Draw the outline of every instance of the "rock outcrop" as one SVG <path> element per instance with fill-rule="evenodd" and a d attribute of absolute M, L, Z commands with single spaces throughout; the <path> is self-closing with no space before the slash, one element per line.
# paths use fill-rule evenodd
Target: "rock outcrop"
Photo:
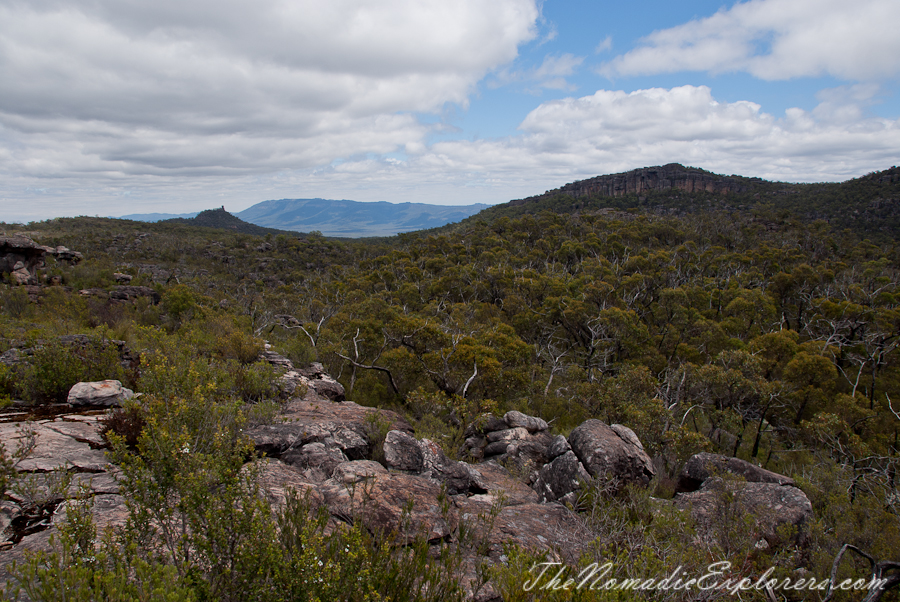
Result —
<path fill-rule="evenodd" d="M 338 450 L 350 460 L 365 459 L 371 455 L 372 434 L 380 422 L 393 430 L 411 433 L 413 428 L 395 412 L 364 407 L 352 402 L 308 401 L 304 399 L 294 399 L 285 406 L 277 423 L 255 427 L 246 433 L 254 441 L 257 450 L 264 455 L 289 461 L 302 460 L 304 454 L 296 454 L 311 443 L 320 443 L 325 450 Z M 304 455 L 308 455 L 314 450 L 308 450 Z M 331 478 L 329 473 L 324 478 Z"/>
<path fill-rule="evenodd" d="M 549 425 L 543 420 L 537 417 L 529 416 L 517 411 L 509 411 L 502 418 L 491 415 L 484 417 L 480 422 L 480 426 L 470 426 L 466 433 L 465 447 L 467 455 L 474 460 L 494 459 L 515 467 L 517 471 L 530 476 L 528 480 L 532 482 L 537 475 L 537 470 L 549 460 L 548 449 L 554 438 L 549 434 Z"/>
<path fill-rule="evenodd" d="M 395 545 L 405 545 L 422 536 L 431 543 L 449 544 L 463 553 L 459 578 L 471 600 L 499 600 L 493 585 L 479 581 L 479 564 L 506 562 L 505 547 L 514 543 L 549 558 L 575 562 L 591 540 L 574 508 L 583 483 L 596 482 L 618 488 L 627 483 L 647 484 L 654 474 L 653 465 L 636 434 L 627 427 L 588 419 L 567 437 L 551 435 L 549 425 L 540 418 L 512 411 L 502 417 L 488 416 L 468 432 L 465 450 L 482 461 L 475 463 L 453 460 L 435 441 L 415 438 L 412 428 L 398 413 L 330 399 L 325 392 L 343 398 L 320 364 L 296 371 L 288 359 L 267 350 L 262 357 L 293 374 L 304 395 L 287 401 L 275 422 L 246 431 L 259 454 L 242 468 L 257 477 L 261 493 L 274 509 L 284 506 L 290 496 L 299 495 L 328 515 L 327 530 L 340 529 L 346 524 L 364 524 L 370 531 L 390 534 Z M 19 463 L 18 471 L 46 475 L 61 469 L 73 473 L 73 485 L 37 504 L 12 490 L 0 508 L 0 524 L 6 542 L 0 542 L 0 580 L 13 560 L 21 560 L 26 550 L 49 550 L 49 540 L 80 483 L 87 485 L 96 525 L 123 525 L 128 513 L 117 483 L 117 469 L 106 459 L 99 430 L 101 415 L 85 415 L 29 422 L 34 435 L 10 423 L 0 423 L 0 437 L 9 450 L 25 444 L 33 447 L 28 458 Z M 755 516 L 755 536 L 775 545 L 786 535 L 801 541 L 812 512 L 808 498 L 787 478 L 735 459 L 699 453 L 684 466 L 683 477 L 699 484 L 697 489 L 664 503 L 690 514 L 698 526 L 698 538 L 713 538 L 723 534 L 723 521 L 748 514 Z M 81 383 L 91 389 L 99 383 Z"/>
<path fill-rule="evenodd" d="M 345 391 L 342 385 L 328 374 L 321 363 L 313 362 L 308 367 L 301 369 L 295 368 L 289 359 L 271 350 L 271 346 L 267 343 L 259 358 L 285 370 L 280 379 L 280 384 L 287 395 L 293 397 L 300 397 L 307 401 L 329 401 L 340 402 L 345 400 Z"/>
<path fill-rule="evenodd" d="M 541 195 L 520 200 L 510 201 L 510 205 L 519 205 L 561 194 L 577 198 L 593 196 L 615 197 L 630 194 L 639 194 L 652 191 L 677 190 L 688 192 L 697 192 L 702 191 L 723 194 L 747 192 L 758 179 L 719 175 L 699 169 L 685 167 L 679 164 L 669 164 L 662 166 L 648 167 L 623 173 L 600 176 L 567 184 L 560 188 L 548 191 Z"/>
<path fill-rule="evenodd" d="M 44 256 L 47 252 L 47 248 L 40 246 L 29 238 L 22 236 L 1 236 L 0 241 L 0 272 L 11 274 L 19 284 L 38 284 L 35 276 L 36 270 L 44 266 Z"/>
<path fill-rule="evenodd" d="M 79 290 L 79 294 L 84 297 L 93 297 L 101 299 L 106 299 L 112 302 L 134 302 L 140 298 L 148 298 L 153 306 L 157 304 L 161 301 L 161 295 L 155 290 L 149 287 L 143 286 L 117 285 L 108 290 L 100 288 L 92 288 Z"/>
<path fill-rule="evenodd" d="M 0 236 L 0 273 L 11 273 L 19 285 L 38 285 L 37 270 L 45 266 L 45 255 L 52 255 L 56 260 L 72 264 L 77 263 L 83 259 L 82 254 L 62 246 L 54 247 L 41 246 L 26 236 L 16 235 L 18 236 Z"/>
<path fill-rule="evenodd" d="M 8 500 L 0 504 L 0 582 L 5 582 L 11 562 L 22 562 L 26 552 L 50 551 L 50 537 L 66 516 L 66 509 L 77 496 L 89 495 L 87 499 L 96 527 L 123 526 L 128 514 L 124 498 L 119 493 L 116 467 L 109 462 L 103 450 L 105 443 L 99 433 L 102 414 L 63 416 L 45 420 L 0 423 L 0 438 L 9 453 L 13 453 L 24 445 L 32 450 L 16 467 L 29 486 L 5 491 Z M 66 488 L 60 471 L 69 472 L 70 480 Z"/>

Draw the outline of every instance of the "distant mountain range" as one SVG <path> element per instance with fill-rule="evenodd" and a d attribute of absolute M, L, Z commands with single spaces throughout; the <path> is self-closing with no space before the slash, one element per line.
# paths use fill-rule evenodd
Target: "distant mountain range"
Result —
<path fill-rule="evenodd" d="M 760 220 L 783 219 L 787 214 L 806 221 L 822 220 L 832 225 L 870 235 L 900 237 L 900 168 L 895 167 L 844 182 L 803 184 L 776 182 L 734 175 L 726 176 L 676 163 L 601 176 L 574 182 L 542 194 L 497 205 L 476 204 L 464 206 L 431 205 L 419 203 L 365 203 L 346 200 L 288 199 L 264 201 L 233 215 L 227 214 L 223 208 L 198 214 L 143 214 L 123 216 L 138 221 L 158 221 L 169 218 L 188 224 L 259 234 L 278 231 L 307 232 L 317 231 L 331 237 L 378 237 L 437 228 L 452 230 L 464 226 L 469 219 L 486 220 L 547 211 L 566 213 L 595 210 L 636 210 L 667 215 L 683 215 L 706 210 L 755 212 Z"/>
<path fill-rule="evenodd" d="M 485 204 L 457 206 L 432 205 L 420 203 L 359 202 L 347 200 L 316 199 L 286 199 L 261 202 L 235 215 L 245 221 L 262 226 L 287 230 L 307 232 L 316 230 L 327 236 L 349 237 L 390 236 L 395 234 L 438 227 L 464 219 L 490 206 Z"/>
<path fill-rule="evenodd" d="M 288 199 L 264 201 L 234 215 L 246 222 L 268 228 L 301 232 L 318 231 L 327 236 L 340 237 L 377 237 L 438 227 L 464 219 L 490 206 L 486 204 L 459 206 L 434 205 L 418 203 L 359 202 L 348 200 L 315 199 Z M 152 222 L 170 219 L 184 220 L 194 218 L 198 213 L 186 214 L 166 214 L 158 213 L 125 215 L 122 219 Z"/>

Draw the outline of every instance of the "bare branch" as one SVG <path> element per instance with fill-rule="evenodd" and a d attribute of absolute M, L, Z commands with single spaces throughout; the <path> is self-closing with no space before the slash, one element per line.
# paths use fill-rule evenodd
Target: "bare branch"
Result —
<path fill-rule="evenodd" d="M 474 372 L 467 381 L 462 391 L 462 398 L 466 398 L 468 389 L 470 385 L 478 374 L 477 367 L 477 362 L 474 365 Z"/>
<path fill-rule="evenodd" d="M 394 392 L 399 396 L 401 395 L 390 370 L 386 368 L 373 365 L 364 365 L 346 356 L 336 352 L 337 356 L 349 362 L 354 366 L 363 369 L 375 370 L 384 372 L 388 375 L 389 381 Z"/>

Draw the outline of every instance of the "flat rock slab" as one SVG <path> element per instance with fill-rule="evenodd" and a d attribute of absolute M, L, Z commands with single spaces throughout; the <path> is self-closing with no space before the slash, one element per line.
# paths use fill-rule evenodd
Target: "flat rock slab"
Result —
<path fill-rule="evenodd" d="M 264 458 L 246 466 L 243 470 L 258 469 L 259 484 L 269 503 L 274 507 L 281 507 L 286 503 L 288 496 L 292 492 L 298 496 L 307 498 L 312 509 L 324 505 L 324 498 L 315 485 L 306 481 L 301 471 L 276 459 Z"/>
<path fill-rule="evenodd" d="M 389 430 L 399 430 L 412 434 L 413 428 L 400 415 L 393 411 L 367 407 L 348 401 L 340 402 L 292 400 L 283 410 L 280 416 L 286 422 L 299 422 L 309 424 L 329 421 L 344 424 L 356 424 L 363 426 L 377 419 L 387 424 Z"/>
<path fill-rule="evenodd" d="M 18 471 L 23 472 L 47 472 L 63 468 L 83 472 L 104 472 L 110 465 L 104 451 L 92 449 L 90 445 L 60 431 L 65 429 L 62 422 L 41 421 L 27 424 L 34 432 L 36 445 L 31 454 L 17 465 Z M 18 425 L 3 422 L 0 426 L 0 437 L 9 452 L 18 449 L 27 439 Z M 90 437 L 84 431 L 81 436 Z"/>
<path fill-rule="evenodd" d="M 103 448 L 107 446 L 100 433 L 100 426 L 98 422 L 76 421 L 59 418 L 51 422 L 45 424 L 46 428 L 61 434 L 72 438 L 79 442 L 86 443 L 93 448 Z"/>
<path fill-rule="evenodd" d="M 53 549 L 50 543 L 51 537 L 58 537 L 58 525 L 66 519 L 66 506 L 74 502 L 68 501 L 59 505 L 52 518 L 50 527 L 46 529 L 23 538 L 16 546 L 0 551 L 0 582 L 5 583 L 10 577 L 10 571 L 12 563 L 20 564 L 25 561 L 27 553 L 40 552 L 48 552 Z M 123 497 L 116 494 L 100 494 L 92 497 L 90 501 L 93 520 L 98 532 L 97 542 L 101 539 L 101 534 L 104 529 L 124 526 L 128 516 L 128 510 Z"/>

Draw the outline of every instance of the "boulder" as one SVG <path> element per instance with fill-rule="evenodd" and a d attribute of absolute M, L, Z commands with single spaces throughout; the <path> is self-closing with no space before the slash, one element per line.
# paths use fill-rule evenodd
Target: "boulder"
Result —
<path fill-rule="evenodd" d="M 476 493 L 486 493 L 488 489 L 480 475 L 472 467 L 465 463 L 452 460 L 446 456 L 438 444 L 428 439 L 424 439 L 419 442 L 419 446 L 423 454 L 423 474 L 435 481 L 445 486 L 448 494 L 452 495 Z"/>
<path fill-rule="evenodd" d="M 505 414 L 503 418 L 510 428 L 515 428 L 519 427 L 524 428 L 530 432 L 544 431 L 550 428 L 548 423 L 541 418 L 529 416 L 517 411 L 510 411 Z"/>
<path fill-rule="evenodd" d="M 792 526 L 791 541 L 802 543 L 805 539 L 808 523 L 812 516 L 812 506 L 806 495 L 798 487 L 765 482 L 749 482 L 710 477 L 698 491 L 680 494 L 675 497 L 675 503 L 678 508 L 689 511 L 697 524 L 698 534 L 701 538 L 712 539 L 730 536 L 733 527 L 740 528 L 744 525 L 728 525 L 728 521 L 742 521 L 749 513 L 754 518 L 756 532 L 751 536 L 765 539 L 770 546 L 782 544 L 783 527 Z"/>
<path fill-rule="evenodd" d="M 305 477 L 312 482 L 321 482 L 331 477 L 334 470 L 338 465 L 349 460 L 343 451 L 334 444 L 327 446 L 321 442 L 313 442 L 298 448 L 292 448 L 280 458 L 284 463 L 301 469 Z"/>
<path fill-rule="evenodd" d="M 590 480 L 590 476 L 573 451 L 570 450 L 557 457 L 551 462 L 543 466 L 533 487 L 540 497 L 542 502 L 549 502 L 560 500 L 574 504 L 577 498 L 576 493 L 583 483 Z"/>
<path fill-rule="evenodd" d="M 337 466 L 334 471 L 332 476 L 332 480 L 339 484 L 347 486 L 367 481 L 373 479 L 378 475 L 383 474 L 387 474 L 388 471 L 379 463 L 371 460 L 357 460 L 343 463 Z"/>
<path fill-rule="evenodd" d="M 549 462 L 556 458 L 571 450 L 571 446 L 569 444 L 567 439 L 562 435 L 557 435 L 552 441 L 548 448 L 547 455 Z"/>
<path fill-rule="evenodd" d="M 713 476 L 720 476 L 725 473 L 742 477 L 748 482 L 775 483 L 781 485 L 794 485 L 794 481 L 790 478 L 757 466 L 741 459 L 704 452 L 693 455 L 686 463 L 679 476 L 676 488 L 676 492 L 690 492 L 698 490 L 706 480 Z"/>
<path fill-rule="evenodd" d="M 134 396 L 133 391 L 122 386 L 121 382 L 117 380 L 106 380 L 95 382 L 81 382 L 74 385 L 68 393 L 67 402 L 74 406 L 120 407 L 123 401 L 130 399 Z"/>
<path fill-rule="evenodd" d="M 620 424 L 613 424 L 609 426 L 619 437 L 628 443 L 642 450 L 645 450 L 639 439 L 632 429 Z"/>
<path fill-rule="evenodd" d="M 380 531 L 393 535 L 396 545 L 406 545 L 413 542 L 420 536 L 431 542 L 450 539 L 458 524 L 457 514 L 439 486 L 426 477 L 399 473 L 376 473 L 373 478 L 348 485 L 332 480 L 321 488 L 327 505 L 332 515 L 351 523 L 360 520 L 371 531 Z"/>
<path fill-rule="evenodd" d="M 321 363 L 315 362 L 305 368 L 297 370 L 299 374 L 307 379 L 308 392 L 305 399 L 314 400 L 328 400 L 336 402 L 341 402 L 345 400 L 345 391 L 342 385 L 328 374 Z"/>
<path fill-rule="evenodd" d="M 410 435 L 400 431 L 392 430 L 387 433 L 383 446 L 385 462 L 389 468 L 410 473 L 421 473 L 424 468 L 424 455 L 416 439 Z"/>
<path fill-rule="evenodd" d="M 549 435 L 543 434 L 546 440 L 533 436 L 526 440 L 514 441 L 509 444 L 504 454 L 498 458 L 524 477 L 530 485 L 537 477 L 537 471 L 549 461 L 548 455 Z"/>
<path fill-rule="evenodd" d="M 335 402 L 341 402 L 345 400 L 345 391 L 343 386 L 337 381 L 330 377 L 322 377 L 324 378 L 313 379 L 309 381 L 309 389 L 322 398 Z"/>
<path fill-rule="evenodd" d="M 621 486 L 630 483 L 648 484 L 655 474 L 653 463 L 632 431 L 619 428 L 619 432 L 599 420 L 589 419 L 574 429 L 568 439 L 570 446 L 589 474 L 595 478 L 616 480 Z"/>

